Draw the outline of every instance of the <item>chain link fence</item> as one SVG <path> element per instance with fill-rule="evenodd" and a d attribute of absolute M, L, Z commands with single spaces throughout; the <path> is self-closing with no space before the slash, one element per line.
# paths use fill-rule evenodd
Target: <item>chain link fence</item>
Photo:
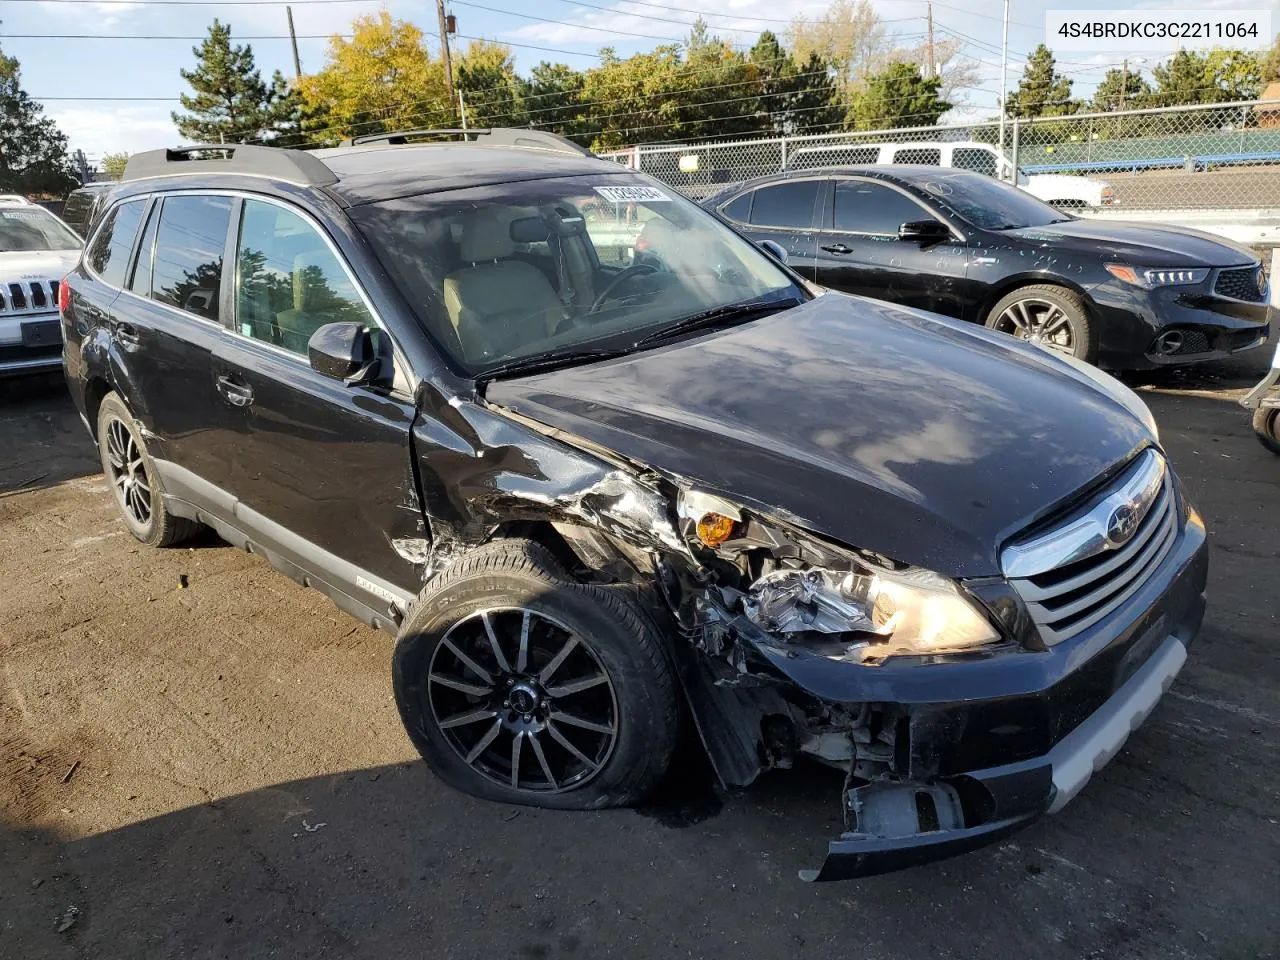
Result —
<path fill-rule="evenodd" d="M 1013 180 L 1044 200 L 1065 207 L 1144 211 L 1179 210 L 1280 210 L 1280 99 L 1184 107 L 1111 112 L 1015 121 L 966 124 L 714 143 L 643 145 L 601 155 L 640 170 L 699 200 L 735 183 L 787 169 L 807 169 L 876 163 L 921 163 L 959 167 Z"/>

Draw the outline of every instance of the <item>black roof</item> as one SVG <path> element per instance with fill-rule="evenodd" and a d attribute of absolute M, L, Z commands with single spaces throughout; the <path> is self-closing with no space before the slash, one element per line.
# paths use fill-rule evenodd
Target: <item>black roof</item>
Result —
<path fill-rule="evenodd" d="M 946 179 L 969 178 L 991 179 L 984 174 L 957 168 L 931 165 L 885 164 L 868 164 L 864 165 L 838 165 L 787 170 L 730 185 L 701 200 L 703 206 L 717 206 L 724 200 L 745 190 L 765 184 L 793 179 L 809 179 L 826 176 L 857 176 L 885 180 L 895 180 L 915 186 L 922 181 Z"/>
<path fill-rule="evenodd" d="M 207 144 L 146 152 L 130 158 L 123 181 L 176 177 L 257 176 L 308 187 L 325 188 L 331 194 L 352 205 L 425 193 L 491 184 L 583 175 L 619 175 L 629 173 L 628 168 L 595 157 L 588 150 L 548 132 L 499 129 L 474 131 L 413 131 L 360 138 L 336 148 L 308 151 L 239 144 Z M 462 141 L 439 142 L 433 139 L 440 135 L 462 134 Z M 424 136 L 434 141 L 420 142 Z"/>
<path fill-rule="evenodd" d="M 632 172 L 616 163 L 595 158 L 547 150 L 449 143 L 442 144 L 394 146 L 381 145 L 357 146 L 317 152 L 324 163 L 338 178 L 328 189 L 352 205 L 425 193 L 491 184 L 581 175 L 618 175 Z"/>

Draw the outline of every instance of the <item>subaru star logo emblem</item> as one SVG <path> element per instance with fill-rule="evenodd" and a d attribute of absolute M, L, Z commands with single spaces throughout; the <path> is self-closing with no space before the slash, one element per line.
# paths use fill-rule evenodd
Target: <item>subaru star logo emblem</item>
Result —
<path fill-rule="evenodd" d="M 1113 510 L 1108 520 L 1107 527 L 1107 540 L 1111 546 L 1118 547 L 1128 542 L 1136 531 L 1139 521 L 1139 515 L 1134 503 L 1125 503 Z"/>

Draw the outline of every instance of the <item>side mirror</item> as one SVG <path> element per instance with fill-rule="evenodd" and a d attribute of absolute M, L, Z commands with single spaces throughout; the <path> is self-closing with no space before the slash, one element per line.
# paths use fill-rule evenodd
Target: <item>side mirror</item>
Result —
<path fill-rule="evenodd" d="M 930 219 L 905 223 L 899 226 L 898 237 L 899 241 L 914 242 L 925 244 L 942 242 L 951 238 L 951 232 L 949 227 L 937 220 Z"/>
<path fill-rule="evenodd" d="M 383 370 L 390 366 L 384 364 L 384 358 L 375 347 L 373 335 L 364 325 L 352 322 L 338 322 L 323 325 L 313 333 L 308 342 L 308 358 L 311 368 L 324 376 L 343 381 L 351 386 L 377 384 L 389 381 L 390 377 L 383 377 Z"/>
<path fill-rule="evenodd" d="M 758 245 L 781 263 L 786 264 L 788 260 L 788 254 L 785 248 L 776 242 L 769 240 L 760 240 Z"/>

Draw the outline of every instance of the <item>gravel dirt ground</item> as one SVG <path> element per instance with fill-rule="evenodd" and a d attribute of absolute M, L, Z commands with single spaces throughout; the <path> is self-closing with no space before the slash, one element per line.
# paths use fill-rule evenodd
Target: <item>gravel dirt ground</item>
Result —
<path fill-rule="evenodd" d="M 1063 813 L 995 846 L 955 860 L 864 881 L 806 886 L 795 871 L 817 864 L 838 826 L 839 775 L 816 767 L 769 775 L 749 790 L 720 797 L 692 752 L 647 809 L 560 814 L 479 802 L 448 790 L 423 767 L 402 731 L 389 691 L 390 640 L 343 615 L 327 601 L 209 535 L 181 549 L 149 550 L 132 541 L 115 517 L 89 441 L 58 379 L 0 385 L 0 958 L 443 957 L 527 960 L 586 957 L 813 958 L 1248 958 L 1280 956 L 1280 664 L 1277 660 L 1280 605 L 1280 461 L 1254 441 L 1246 413 L 1231 402 L 1266 364 L 1260 352 L 1244 361 L 1146 381 L 1171 457 L 1211 527 L 1212 566 L 1209 617 L 1178 682 L 1122 752 Z"/>

